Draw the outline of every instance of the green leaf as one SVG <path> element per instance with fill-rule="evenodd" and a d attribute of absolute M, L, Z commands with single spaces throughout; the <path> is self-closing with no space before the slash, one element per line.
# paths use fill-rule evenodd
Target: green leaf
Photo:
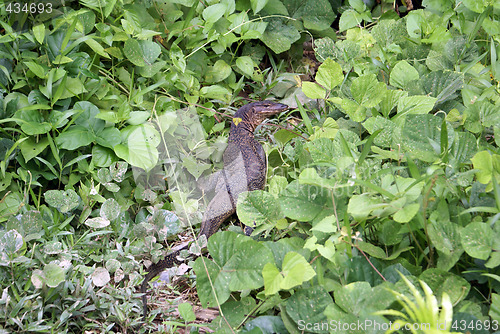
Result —
<path fill-rule="evenodd" d="M 101 56 L 107 58 L 111 58 L 105 50 L 104 47 L 95 40 L 91 38 L 90 39 L 86 39 L 85 42 L 93 51 Z"/>
<path fill-rule="evenodd" d="M 216 99 L 229 102 L 230 99 L 232 94 L 231 91 L 224 87 L 219 85 L 213 85 L 204 87 L 200 90 L 200 94 L 205 97 L 209 99 Z"/>
<path fill-rule="evenodd" d="M 220 304 L 224 303 L 229 297 L 231 291 L 241 291 L 249 289 L 256 289 L 262 287 L 264 283 L 261 273 L 266 263 L 273 263 L 273 256 L 269 249 L 248 237 L 231 232 L 220 232 L 211 236 L 208 241 L 208 249 L 214 260 L 198 258 L 193 267 L 197 276 L 197 289 L 201 304 L 206 306 L 207 302 L 215 303 L 215 299 L 213 295 L 212 283 Z"/>
<path fill-rule="evenodd" d="M 361 195 L 354 195 L 350 198 L 348 206 L 347 212 L 352 215 L 355 220 L 366 220 L 372 211 L 384 206 L 384 204 L 380 198 L 375 198 L 366 193 Z"/>
<path fill-rule="evenodd" d="M 282 267 L 282 272 L 284 277 L 280 284 L 280 288 L 287 290 L 304 283 L 312 279 L 317 274 L 308 262 L 307 262 L 303 256 L 298 253 L 294 252 L 290 252 L 285 255 Z"/>
<path fill-rule="evenodd" d="M 228 77 L 232 72 L 232 69 L 224 60 L 220 59 L 215 62 L 215 63 L 209 70 L 206 74 L 205 77 L 207 82 L 212 83 L 217 83 L 222 81 Z M 253 67 L 252 69 L 252 74 L 253 72 Z"/>
<path fill-rule="evenodd" d="M 430 112 L 433 108 L 437 100 L 436 98 L 425 96 L 408 96 L 400 98 L 398 102 L 397 109 L 398 114 L 426 114 Z"/>
<path fill-rule="evenodd" d="M 463 3 L 468 9 L 476 13 L 483 13 L 488 6 L 493 5 L 494 5 L 494 1 L 492 0 L 464 0 Z"/>
<path fill-rule="evenodd" d="M 407 62 L 403 60 L 398 62 L 394 67 L 390 75 L 390 85 L 400 88 L 407 91 L 410 86 L 411 81 L 417 80 L 419 79 L 419 75 L 417 70 Z"/>
<path fill-rule="evenodd" d="M 280 18 L 270 18 L 268 26 L 264 34 L 260 38 L 263 43 L 267 46 L 274 52 L 278 54 L 283 52 L 289 50 L 292 44 L 298 40 L 299 40 L 301 36 L 296 27 L 284 20 Z"/>
<path fill-rule="evenodd" d="M 126 40 L 124 46 L 123 50 L 125 55 L 134 65 L 142 67 L 148 65 L 152 65 L 156 60 L 161 53 L 161 49 L 159 45 L 151 41 L 142 40 L 138 40 L 130 38 Z"/>
<path fill-rule="evenodd" d="M 141 168 L 147 171 L 151 170 L 157 164 L 159 155 L 157 148 L 160 142 L 160 135 L 154 127 L 148 124 L 142 124 L 144 125 L 130 126 L 122 130 L 122 137 L 125 136 L 125 137 L 121 144 L 114 146 L 114 150 L 118 157 L 123 159 L 133 166 Z"/>
<path fill-rule="evenodd" d="M 342 13 L 339 23 L 339 31 L 341 32 L 352 28 L 359 25 L 363 21 L 360 14 L 352 9 L 348 9 Z"/>
<path fill-rule="evenodd" d="M 45 25 L 42 23 L 38 24 L 33 27 L 33 34 L 38 43 L 41 44 L 43 43 L 45 36 Z"/>
<path fill-rule="evenodd" d="M 438 70 L 429 73 L 423 76 L 420 81 L 423 88 L 424 88 L 425 92 L 434 97 L 436 97 L 436 104 L 438 104 L 447 101 L 452 100 L 458 97 L 457 91 L 463 88 L 464 82 L 464 74 L 458 72 Z"/>
<path fill-rule="evenodd" d="M 480 151 L 471 158 L 473 165 L 476 170 L 476 175 L 477 179 L 480 183 L 487 184 L 491 182 L 493 173 L 494 172 L 492 155 L 487 151 Z"/>
<path fill-rule="evenodd" d="M 182 303 L 178 305 L 178 311 L 180 316 L 187 322 L 191 322 L 196 320 L 196 316 L 193 310 L 193 308 L 190 303 L 185 302 L 187 303 Z"/>
<path fill-rule="evenodd" d="M 328 58 L 319 66 L 318 71 L 315 78 L 317 82 L 325 88 L 331 90 L 340 84 L 341 84 L 344 79 L 344 77 L 341 66 L 330 58 Z"/>
<path fill-rule="evenodd" d="M 262 274 L 264 281 L 264 287 L 265 295 L 268 296 L 273 295 L 280 291 L 280 287 L 283 280 L 283 277 L 278 269 L 275 264 L 271 263 L 267 263 L 263 269 Z"/>
<path fill-rule="evenodd" d="M 79 125 L 70 127 L 70 129 L 62 133 L 54 139 L 59 148 L 70 150 L 74 150 L 80 147 L 87 146 L 91 143 L 96 140 L 96 136 L 92 133 L 86 128 Z"/>
<path fill-rule="evenodd" d="M 412 204 L 408 204 L 406 205 L 400 210 L 394 214 L 394 220 L 399 223 L 407 223 L 417 214 L 419 209 L 420 209 L 420 204 L 418 203 L 414 203 Z"/>
<path fill-rule="evenodd" d="M 300 324 L 302 325 L 307 324 L 311 327 L 306 330 L 301 332 L 314 333 L 328 333 L 324 330 L 324 326 L 319 330 L 317 325 L 325 324 L 329 324 L 326 315 L 324 314 L 324 310 L 333 303 L 332 297 L 324 287 L 320 286 L 313 286 L 297 290 L 286 302 L 286 313 L 294 320 L 297 325 Z"/>
<path fill-rule="evenodd" d="M 25 62 L 25 64 L 29 69 L 32 72 L 37 76 L 42 79 L 44 79 L 46 78 L 48 74 L 48 70 L 41 65 L 40 65 L 35 62 L 29 61 L 31 62 Z"/>
<path fill-rule="evenodd" d="M 218 3 L 220 4 L 216 4 L 206 7 L 203 11 L 202 15 L 204 20 L 208 23 L 214 23 L 218 21 L 224 14 L 226 10 L 226 6 L 224 4 Z"/>
<path fill-rule="evenodd" d="M 238 217 L 243 224 L 252 227 L 267 224 L 274 225 L 279 219 L 283 217 L 279 203 L 274 197 L 273 195 L 267 192 L 259 190 L 248 192 L 246 192 L 239 195 L 237 205 L 237 211 Z"/>
<path fill-rule="evenodd" d="M 250 0 L 252 11 L 256 14 L 262 10 L 267 4 L 270 1 L 268 0 Z"/>
<path fill-rule="evenodd" d="M 314 82 L 309 82 L 305 81 L 303 82 L 302 83 L 302 90 L 304 94 L 308 97 L 312 99 L 322 99 L 326 98 L 326 90 Z"/>
<path fill-rule="evenodd" d="M 254 69 L 254 63 L 251 57 L 247 56 L 242 56 L 237 58 L 235 64 L 236 62 L 237 67 L 242 71 L 245 76 L 250 77 L 253 75 Z"/>
<path fill-rule="evenodd" d="M 49 206 L 53 207 L 60 211 L 61 213 L 65 213 L 73 210 L 78 207 L 80 202 L 80 198 L 73 189 L 69 189 L 65 191 L 59 190 L 49 190 L 44 193 L 45 200 Z"/>
<path fill-rule="evenodd" d="M 351 92 L 354 99 L 359 104 L 367 108 L 374 107 L 379 104 L 382 100 L 386 91 L 386 86 L 383 82 L 378 82 L 374 74 L 368 74 L 359 77 L 353 80 L 351 87 Z"/>
<path fill-rule="evenodd" d="M 116 219 L 120 214 L 121 210 L 120 206 L 116 200 L 112 198 L 109 198 L 105 200 L 105 201 L 102 205 L 100 211 L 100 216 L 110 221 L 112 221 Z"/>
<path fill-rule="evenodd" d="M 440 151 L 441 134 L 442 118 L 435 116 L 426 114 L 424 115 L 408 115 L 404 126 L 401 132 L 401 141 L 405 150 L 410 153 L 413 158 L 417 158 L 423 161 L 431 162 L 436 160 L 441 152 Z M 452 142 L 455 135 L 453 128 L 449 123 L 446 123 L 448 135 L 448 143 Z"/>
<path fill-rule="evenodd" d="M 41 138 L 37 143 L 33 137 L 31 137 L 26 140 L 22 142 L 19 146 L 26 162 L 30 160 L 39 154 L 49 145 L 49 141 L 46 137 L 42 138 Z"/>
<path fill-rule="evenodd" d="M 282 210 L 287 217 L 301 221 L 311 221 L 320 213 L 324 210 L 324 207 L 327 197 L 320 189 L 322 188 L 312 186 L 299 184 L 297 180 L 293 180 L 281 193 L 279 199 Z"/>
<path fill-rule="evenodd" d="M 327 0 L 307 0 L 303 1 L 290 1 L 284 2 L 291 16 L 298 20 L 302 20 L 305 28 L 313 30 L 320 31 L 330 28 L 336 16 L 332 9 L 330 2 Z"/>
<path fill-rule="evenodd" d="M 486 223 L 478 222 L 472 222 L 463 228 L 460 232 L 461 241 L 464 249 L 471 257 L 483 260 L 487 260 L 490 255 L 492 251 L 493 239 L 495 236 L 491 228 Z"/>
<path fill-rule="evenodd" d="M 54 288 L 58 286 L 61 283 L 65 281 L 65 277 L 64 270 L 58 265 L 54 263 L 50 263 L 46 265 L 45 264 L 43 271 L 45 278 L 45 282 L 49 287 Z"/>

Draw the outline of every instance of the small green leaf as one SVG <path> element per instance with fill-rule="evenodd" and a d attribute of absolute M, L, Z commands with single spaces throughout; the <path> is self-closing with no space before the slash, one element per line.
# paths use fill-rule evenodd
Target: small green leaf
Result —
<path fill-rule="evenodd" d="M 43 273 L 45 277 L 45 282 L 49 287 L 54 288 L 58 286 L 61 283 L 65 281 L 65 275 L 64 271 L 61 267 L 54 263 L 50 263 L 44 266 Z"/>
<path fill-rule="evenodd" d="M 224 4 L 218 3 L 220 4 L 216 4 L 206 7 L 203 11 L 202 15 L 204 20 L 208 23 L 214 23 L 218 21 L 224 14 L 226 10 L 226 6 Z"/>
<path fill-rule="evenodd" d="M 472 222 L 463 228 L 460 232 L 461 241 L 464 249 L 471 257 L 483 260 L 487 260 L 491 253 L 494 237 L 496 238 L 492 230 L 487 223 L 477 222 Z"/>
<path fill-rule="evenodd" d="M 316 273 L 309 263 L 308 263 L 303 256 L 298 253 L 294 252 L 290 252 L 285 255 L 283 263 L 282 270 L 284 278 L 281 282 L 280 288 L 287 290 L 304 283 L 308 281 L 314 277 Z"/>
<path fill-rule="evenodd" d="M 394 220 L 399 223 L 406 223 L 410 221 L 417 213 L 420 208 L 420 204 L 418 203 L 414 203 L 412 204 L 406 205 L 400 210 L 394 214 Z"/>
<path fill-rule="evenodd" d="M 80 198 L 74 190 L 69 189 L 65 191 L 59 190 L 50 190 L 44 193 L 45 199 L 48 205 L 57 209 L 62 213 L 65 213 L 73 210 L 79 206 Z"/>
<path fill-rule="evenodd" d="M 251 77 L 254 71 L 254 63 L 251 57 L 247 56 L 241 56 L 236 59 L 236 64 L 238 68 L 242 71 L 245 76 L 250 77 Z"/>
<path fill-rule="evenodd" d="M 404 90 L 408 90 L 412 81 L 419 79 L 419 74 L 417 70 L 407 62 L 403 60 L 398 62 L 394 67 L 390 75 L 390 83 L 391 85 Z"/>
<path fill-rule="evenodd" d="M 42 44 L 44 40 L 45 36 L 45 25 L 42 23 L 39 24 L 33 27 L 33 33 L 38 43 Z"/>
<path fill-rule="evenodd" d="M 319 66 L 318 71 L 315 78 L 317 82 L 325 88 L 331 90 L 340 84 L 341 84 L 344 79 L 343 71 L 340 65 L 334 61 L 332 59 L 328 58 Z"/>
<path fill-rule="evenodd" d="M 304 94 L 308 97 L 312 99 L 322 99 L 326 98 L 326 90 L 314 82 L 309 82 L 305 81 L 303 82 L 302 83 L 302 90 Z"/>
<path fill-rule="evenodd" d="M 191 304 L 187 303 L 181 303 L 180 305 L 179 303 L 178 309 L 179 315 L 187 322 L 191 322 L 196 320 L 196 316 L 193 310 L 193 308 Z"/>

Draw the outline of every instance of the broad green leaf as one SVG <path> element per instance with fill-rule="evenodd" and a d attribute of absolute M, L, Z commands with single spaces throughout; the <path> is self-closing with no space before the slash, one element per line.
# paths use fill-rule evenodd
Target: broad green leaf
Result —
<path fill-rule="evenodd" d="M 217 83 L 222 81 L 228 77 L 232 72 L 232 69 L 224 60 L 220 59 L 215 62 L 215 63 L 209 70 L 205 76 L 207 82 L 212 83 Z M 253 72 L 253 66 L 252 68 L 252 74 Z"/>
<path fill-rule="evenodd" d="M 92 218 L 85 220 L 84 224 L 88 226 L 93 229 L 97 229 L 106 227 L 110 225 L 110 221 L 108 219 L 101 217 L 94 217 L 96 218 Z"/>
<path fill-rule="evenodd" d="M 224 14 L 226 10 L 226 6 L 222 3 L 218 3 L 207 7 L 204 9 L 202 15 L 204 20 L 208 23 L 214 23 L 218 21 Z"/>
<path fill-rule="evenodd" d="M 483 260 L 487 260 L 490 255 L 492 251 L 492 247 L 494 238 L 496 238 L 491 228 L 486 223 L 478 222 L 472 222 L 463 228 L 460 232 L 460 234 L 462 245 L 467 254 L 474 258 Z"/>
<path fill-rule="evenodd" d="M 344 77 L 341 66 L 330 58 L 327 58 L 319 67 L 315 78 L 317 82 L 325 88 L 331 90 L 340 84 L 341 84 L 344 79 Z"/>
<path fill-rule="evenodd" d="M 380 103 L 386 91 L 386 86 L 383 82 L 378 82 L 374 74 L 369 74 L 358 77 L 353 81 L 351 87 L 351 92 L 354 99 L 357 103 L 367 108 L 374 107 Z"/>
<path fill-rule="evenodd" d="M 58 286 L 61 283 L 65 281 L 65 274 L 63 269 L 58 265 L 54 263 L 50 263 L 46 265 L 45 264 L 43 271 L 45 279 L 45 282 L 49 287 L 54 288 Z"/>
<path fill-rule="evenodd" d="M 334 215 L 323 218 L 320 222 L 315 223 L 311 229 L 311 231 L 317 231 L 327 233 L 333 233 L 337 231 L 337 228 L 336 219 Z"/>
<path fill-rule="evenodd" d="M 264 281 L 264 290 L 266 296 L 273 295 L 280 291 L 280 287 L 283 280 L 283 277 L 280 272 L 278 268 L 272 263 L 267 263 L 263 269 L 262 274 Z"/>
<path fill-rule="evenodd" d="M 254 63 L 251 57 L 247 56 L 241 56 L 243 57 L 238 57 L 235 62 L 237 67 L 242 71 L 245 76 L 250 77 L 251 77 L 254 71 Z"/>
<path fill-rule="evenodd" d="M 350 198 L 348 206 L 347 212 L 352 215 L 354 219 L 358 221 L 361 220 L 366 220 L 372 211 L 379 208 L 385 206 L 381 199 L 372 197 L 368 194 L 364 194 L 360 195 L 354 195 Z"/>
<path fill-rule="evenodd" d="M 95 40 L 91 38 L 90 39 L 86 39 L 85 42 L 94 52 L 106 58 L 110 58 L 110 57 L 105 50 L 104 47 Z"/>
<path fill-rule="evenodd" d="M 494 4 L 494 0 L 464 0 L 463 3 L 468 9 L 476 13 L 480 13 L 484 12 L 487 7 Z"/>
<path fill-rule="evenodd" d="M 74 150 L 78 148 L 86 146 L 96 140 L 96 136 L 86 128 L 83 126 L 77 125 L 70 127 L 70 129 L 62 133 L 54 139 L 59 148 L 70 150 Z"/>
<path fill-rule="evenodd" d="M 206 306 L 207 302 L 215 303 L 212 291 L 212 286 L 207 275 L 209 274 L 220 304 L 224 303 L 229 297 L 231 291 L 241 291 L 249 289 L 256 289 L 262 287 L 264 283 L 262 276 L 262 271 L 266 263 L 273 263 L 273 257 L 269 249 L 248 237 L 230 232 L 220 232 L 211 236 L 208 241 L 208 249 L 214 260 L 198 258 L 193 267 L 197 276 L 197 288 L 201 303 Z"/>
<path fill-rule="evenodd" d="M 487 151 L 480 151 L 471 158 L 473 165 L 476 170 L 476 176 L 478 181 L 484 184 L 490 183 L 492 179 L 492 175 L 494 174 L 494 168 L 492 155 Z M 498 170 L 497 173 L 500 173 Z"/>
<path fill-rule="evenodd" d="M 151 170 L 157 163 L 159 154 L 157 148 L 160 142 L 160 135 L 154 127 L 148 124 L 142 124 L 144 125 L 130 126 L 122 130 L 122 134 L 125 138 L 122 144 L 116 145 L 114 148 L 116 154 L 121 158 L 125 160 L 133 166 L 139 167 L 147 171 Z"/>
<path fill-rule="evenodd" d="M 329 324 L 323 310 L 333 303 L 332 297 L 324 287 L 320 286 L 313 286 L 297 290 L 286 302 L 286 312 L 297 325 L 307 323 L 310 327 L 306 330 L 301 332 L 312 333 L 328 333 L 324 329 L 318 330 L 314 324 Z"/>
<path fill-rule="evenodd" d="M 270 0 L 250 0 L 252 11 L 256 14 L 262 10 L 266 5 L 269 1 Z"/>
<path fill-rule="evenodd" d="M 398 114 L 426 114 L 430 112 L 433 108 L 437 100 L 436 98 L 425 96 L 406 96 L 399 99 L 397 106 L 397 110 Z"/>
<path fill-rule="evenodd" d="M 431 96 L 436 97 L 436 104 L 455 99 L 459 96 L 456 92 L 463 88 L 464 82 L 464 74 L 458 72 L 438 70 L 429 73 L 423 76 L 420 80 L 421 84 L 425 91 L 427 93 Z"/>
<path fill-rule="evenodd" d="M 308 262 L 307 262 L 303 256 L 298 253 L 294 252 L 290 252 L 286 254 L 283 262 L 282 271 L 284 277 L 280 285 L 281 289 L 287 290 L 306 282 L 313 278 L 317 274 Z"/>
<path fill-rule="evenodd" d="M 302 83 L 302 90 L 304 94 L 308 97 L 312 99 L 324 99 L 326 96 L 326 90 L 314 82 L 309 82 L 305 81 L 303 82 Z"/>
<path fill-rule="evenodd" d="M 22 247 L 24 243 L 22 236 L 17 230 L 13 229 L 6 232 L 1 230 L 0 235 L 0 266 L 6 266 L 10 262 L 9 259 L 13 257 L 15 253 L 17 253 Z"/>
<path fill-rule="evenodd" d="M 187 322 L 191 322 L 196 320 L 196 316 L 193 310 L 193 309 L 192 305 L 186 302 L 178 305 L 178 311 L 180 316 Z"/>
<path fill-rule="evenodd" d="M 200 91 L 200 94 L 205 97 L 211 99 L 216 99 L 224 101 L 229 101 L 231 97 L 232 94 L 230 90 L 222 86 L 218 85 L 210 85 L 212 86 L 207 86 L 203 87 Z"/>
<path fill-rule="evenodd" d="M 49 141 L 46 137 L 40 138 L 41 139 L 37 141 L 32 137 L 31 137 L 26 140 L 22 142 L 19 146 L 26 162 L 30 160 L 44 151 L 47 146 L 49 145 Z"/>
<path fill-rule="evenodd" d="M 120 214 L 121 210 L 120 206 L 116 200 L 112 198 L 108 198 L 102 205 L 100 209 L 100 216 L 111 221 L 117 218 L 118 218 L 119 214 Z"/>
<path fill-rule="evenodd" d="M 25 62 L 25 64 L 30 70 L 32 72 L 37 76 L 42 79 L 45 79 L 48 73 L 47 69 L 33 61 L 28 61 L 30 62 Z"/>
<path fill-rule="evenodd" d="M 290 49 L 291 45 L 295 42 L 300 39 L 301 36 L 297 28 L 292 25 L 288 20 L 284 20 L 280 18 L 270 18 L 268 26 L 264 34 L 260 37 L 261 41 L 275 53 L 279 54 Z"/>
<path fill-rule="evenodd" d="M 417 70 L 407 62 L 403 60 L 398 62 L 394 67 L 390 75 L 390 83 L 391 85 L 404 90 L 408 89 L 411 82 L 419 79 L 419 75 Z"/>
<path fill-rule="evenodd" d="M 305 1 L 290 1 L 284 2 L 290 15 L 294 18 L 302 21 L 306 29 L 321 31 L 330 28 L 336 16 L 332 9 L 330 2 L 326 0 L 307 0 Z"/>
<path fill-rule="evenodd" d="M 304 221 L 311 221 L 320 213 L 324 210 L 324 206 L 328 197 L 326 196 L 324 190 L 322 193 L 321 188 L 313 186 L 299 184 L 295 179 L 282 192 L 279 197 L 280 204 L 283 212 L 288 218 Z"/>
<path fill-rule="evenodd" d="M 360 14 L 352 9 L 348 9 L 342 13 L 339 23 L 339 29 L 341 32 L 352 28 L 359 25 L 363 21 Z"/>
<path fill-rule="evenodd" d="M 45 200 L 49 206 L 53 207 L 60 211 L 61 213 L 65 213 L 73 210 L 79 206 L 80 202 L 80 198 L 74 190 L 69 189 L 65 191 L 61 190 L 49 190 L 44 193 Z"/>
<path fill-rule="evenodd" d="M 464 278 L 453 273 L 435 268 L 431 268 L 424 271 L 419 277 L 419 279 L 425 282 L 432 290 L 435 296 L 441 296 L 445 293 L 449 296 L 452 303 L 455 304 L 462 300 L 469 292 L 471 288 L 470 283 Z"/>
<path fill-rule="evenodd" d="M 401 132 L 401 140 L 403 148 L 414 158 L 429 162 L 435 161 L 439 155 L 441 149 L 439 144 L 441 140 L 440 138 L 441 134 L 442 119 L 436 116 L 427 114 L 421 115 L 413 115 L 411 114 L 406 116 L 406 120 L 403 128 Z M 448 135 L 448 143 L 453 143 L 454 131 L 452 126 L 448 123 L 446 123 Z"/>
<path fill-rule="evenodd" d="M 274 197 L 273 195 L 267 192 L 259 190 L 248 192 L 239 195 L 237 205 L 237 211 L 238 217 L 242 223 L 250 227 L 259 226 L 265 224 L 269 224 L 274 225 L 279 219 L 283 217 L 279 203 Z"/>
<path fill-rule="evenodd" d="M 44 40 L 45 36 L 45 25 L 42 23 L 38 24 L 33 27 L 33 33 L 38 43 L 42 44 Z"/>
<path fill-rule="evenodd" d="M 130 38 L 126 40 L 124 46 L 123 51 L 125 55 L 134 65 L 142 67 L 144 66 L 153 64 L 161 53 L 161 49 L 159 45 L 151 41 L 142 40 L 138 40 Z"/>
<path fill-rule="evenodd" d="M 394 220 L 399 223 L 407 223 L 417 214 L 419 209 L 420 209 L 420 204 L 418 203 L 414 203 L 412 204 L 408 204 L 405 206 L 400 210 L 394 214 Z"/>

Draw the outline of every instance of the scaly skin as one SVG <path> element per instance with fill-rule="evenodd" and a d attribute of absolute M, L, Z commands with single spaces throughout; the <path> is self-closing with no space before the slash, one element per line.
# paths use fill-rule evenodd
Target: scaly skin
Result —
<path fill-rule="evenodd" d="M 254 137 L 254 132 L 257 126 L 265 119 L 289 108 L 286 105 L 269 101 L 263 101 L 248 104 L 242 107 L 235 113 L 231 128 L 227 147 L 223 155 L 224 168 L 219 182 L 224 182 L 209 204 L 203 218 L 199 236 L 204 235 L 208 238 L 216 232 L 224 221 L 235 213 L 238 196 L 243 192 L 264 189 L 267 167 L 266 156 L 261 144 Z M 141 286 L 144 321 L 147 314 L 147 302 L 146 293 L 149 281 L 164 270 L 182 262 L 176 258 L 182 249 L 168 254 L 164 260 L 150 266 Z"/>

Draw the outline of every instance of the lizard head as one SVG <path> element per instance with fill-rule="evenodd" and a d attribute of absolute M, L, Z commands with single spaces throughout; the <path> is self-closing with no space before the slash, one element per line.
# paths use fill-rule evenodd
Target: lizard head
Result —
<path fill-rule="evenodd" d="M 245 116 L 244 118 L 252 124 L 254 129 L 265 119 L 271 116 L 279 113 L 288 109 L 289 108 L 287 105 L 271 101 L 260 101 L 248 104 L 241 108 L 244 114 L 239 117 Z M 234 116 L 238 117 L 238 113 Z"/>

